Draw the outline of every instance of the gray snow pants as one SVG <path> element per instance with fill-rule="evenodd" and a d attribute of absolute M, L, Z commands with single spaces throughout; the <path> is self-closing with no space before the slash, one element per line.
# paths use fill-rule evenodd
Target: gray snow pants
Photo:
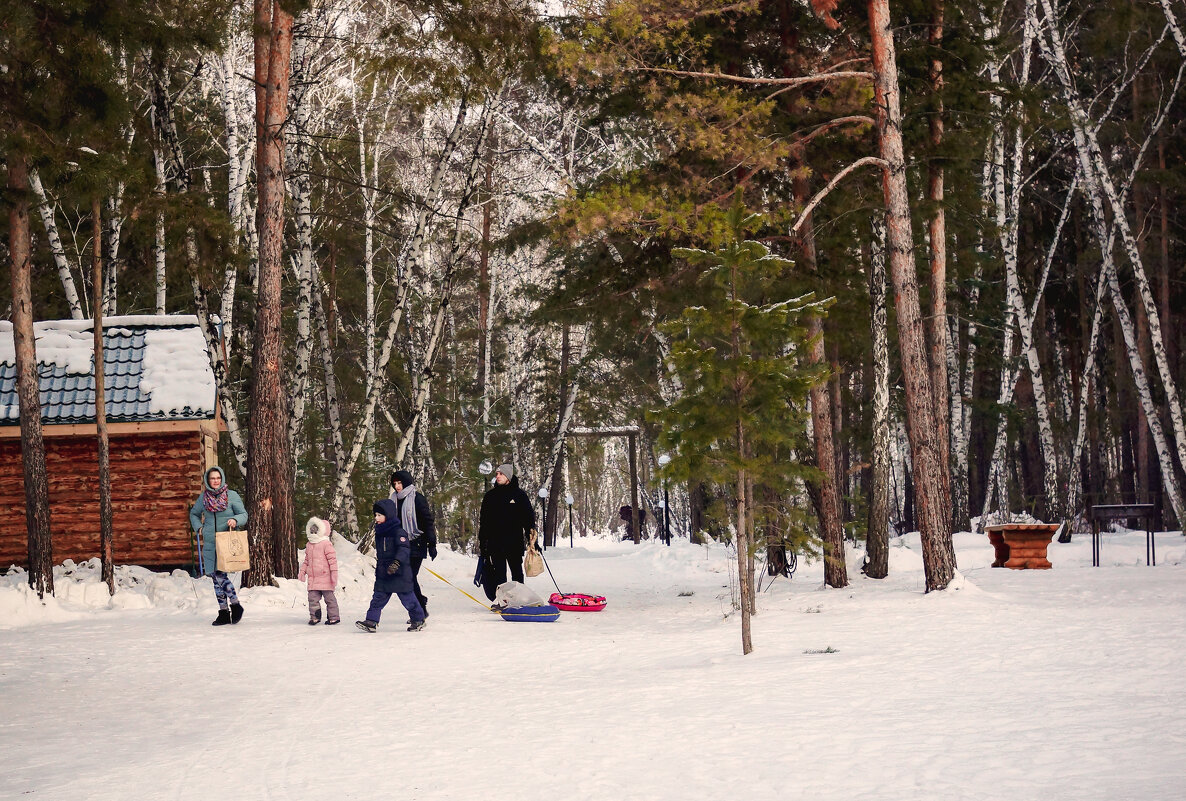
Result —
<path fill-rule="evenodd" d="M 333 590 L 307 590 L 310 620 L 321 620 L 321 610 L 320 601 L 324 597 L 328 622 L 338 622 L 340 618 L 339 607 Z"/>

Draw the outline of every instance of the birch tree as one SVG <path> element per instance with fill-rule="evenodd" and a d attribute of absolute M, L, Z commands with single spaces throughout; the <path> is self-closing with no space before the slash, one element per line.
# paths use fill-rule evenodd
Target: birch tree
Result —
<path fill-rule="evenodd" d="M 889 374 L 890 368 L 886 298 L 886 280 L 884 246 L 884 227 L 881 220 L 874 218 L 871 254 L 870 291 L 873 377 L 872 462 L 872 476 L 870 493 L 869 522 L 866 534 L 867 560 L 862 571 L 871 578 L 885 578 L 888 574 L 888 551 L 890 460 Z"/>

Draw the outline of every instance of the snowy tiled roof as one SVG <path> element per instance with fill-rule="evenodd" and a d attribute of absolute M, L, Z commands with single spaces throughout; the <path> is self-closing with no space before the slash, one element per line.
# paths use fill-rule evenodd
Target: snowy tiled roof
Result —
<path fill-rule="evenodd" d="M 215 417 L 216 390 L 203 335 L 194 316 L 170 315 L 166 316 L 129 316 L 104 318 L 104 365 L 106 410 L 109 422 L 199 419 Z M 88 423 L 94 421 L 93 322 L 89 320 L 42 321 L 34 324 L 40 381 L 40 398 L 44 424 Z M 12 323 L 0 320 L 0 423 L 14 424 L 19 418 Z"/>

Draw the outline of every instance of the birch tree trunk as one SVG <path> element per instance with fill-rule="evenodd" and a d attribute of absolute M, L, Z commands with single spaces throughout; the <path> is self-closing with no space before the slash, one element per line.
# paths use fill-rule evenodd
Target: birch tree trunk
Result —
<path fill-rule="evenodd" d="M 1096 135 L 1097 128 L 1089 122 L 1071 75 L 1057 16 L 1049 0 L 1041 0 L 1046 19 L 1045 36 L 1039 40 L 1043 53 L 1051 63 L 1063 89 L 1073 129 L 1075 146 L 1097 233 L 1103 236 L 1108 228 L 1104 204 L 1106 200 L 1133 272 L 1140 300 L 1147 316 L 1152 350 L 1166 397 L 1165 403 L 1172 425 L 1179 462 L 1186 465 L 1186 427 L 1175 380 L 1169 368 L 1158 309 L 1147 278 L 1137 241 L 1128 220 L 1124 203 L 1114 185 Z M 1186 43 L 1180 38 L 1181 30 L 1175 30 L 1175 38 L 1184 57 L 1163 108 L 1167 108 L 1176 95 L 1186 69 Z M 1114 305 L 1125 306 L 1119 294 L 1119 283 L 1109 276 L 1109 286 L 1113 288 Z M 1153 126 L 1151 136 L 1155 136 L 1165 118 L 1164 109 Z M 1137 344 L 1130 342 L 1126 331 L 1125 341 L 1129 348 Z M 1164 5 L 1168 20 L 1173 14 Z"/>
<path fill-rule="evenodd" d="M 555 543 L 555 528 L 554 520 L 558 515 L 558 505 L 560 493 L 563 488 L 560 472 L 564 461 L 565 441 L 573 418 L 580 385 L 580 371 L 586 357 L 590 338 L 588 324 L 581 330 L 579 347 L 575 360 L 575 367 L 562 363 L 562 372 L 566 377 L 562 386 L 562 405 L 550 451 L 548 464 L 552 467 L 549 480 L 549 524 L 552 535 L 551 542 Z M 569 335 L 566 325 L 565 332 L 565 340 Z"/>
<path fill-rule="evenodd" d="M 411 283 L 411 276 L 416 274 L 425 257 L 424 249 L 430 215 L 436 211 L 444 173 L 460 138 L 469 105 L 463 96 L 453 126 L 429 182 L 429 188 L 418 213 L 408 252 L 408 264 L 400 282 L 392 312 L 372 375 L 366 376 L 366 398 L 360 425 L 346 461 L 345 470 L 339 471 L 331 505 L 336 516 L 340 511 L 351 475 L 374 424 L 374 413 L 381 393 L 386 383 L 384 377 L 394 344 L 395 336 L 403 316 Z"/>
<path fill-rule="evenodd" d="M 1173 444 L 1165 437 L 1141 359 L 1134 325 L 1122 294 L 1114 261 L 1109 257 L 1104 260 L 1105 275 L 1125 344 L 1139 399 L 1153 438 L 1164 483 L 1176 516 L 1182 520 L 1182 501 L 1170 447 L 1176 448 L 1179 462 L 1186 464 L 1186 428 L 1178 398 L 1176 384 L 1168 366 L 1158 313 L 1145 273 L 1138 247 L 1128 222 L 1121 195 L 1116 191 L 1095 134 L 1096 128 L 1089 123 L 1072 79 L 1056 15 L 1049 0 L 1041 0 L 1046 20 L 1045 35 L 1038 40 L 1043 54 L 1052 65 L 1062 87 L 1070 114 L 1076 151 L 1097 238 L 1103 246 L 1112 239 L 1104 203 L 1106 199 L 1112 213 L 1111 222 L 1115 225 L 1132 268 L 1148 321 L 1153 354 L 1161 375 L 1166 405 L 1176 440 Z M 1186 64 L 1184 59 L 1169 94 L 1171 101 L 1180 84 Z M 1151 136 L 1155 136 L 1165 116 L 1163 112 L 1154 124 Z"/>
<path fill-rule="evenodd" d="M 313 310 L 316 323 L 324 377 L 324 391 L 326 418 L 329 424 L 336 471 L 339 476 L 345 473 L 347 478 L 344 494 L 344 513 L 334 518 L 335 525 L 344 521 L 351 539 L 357 542 L 359 531 L 354 492 L 346 465 L 347 458 L 342 431 L 340 407 L 337 392 L 337 383 L 334 365 L 332 344 L 323 299 L 324 287 L 314 264 L 314 276 L 317 281 L 313 294 Z"/>
<path fill-rule="evenodd" d="M 166 185 L 164 157 L 159 148 L 153 146 L 153 159 L 156 182 L 155 192 L 158 200 L 162 205 L 155 218 L 153 254 L 155 269 L 155 315 L 166 315 L 167 280 L 166 263 L 166 238 L 165 217 L 163 205 L 166 193 Z"/>
<path fill-rule="evenodd" d="M 28 171 L 28 181 L 37 199 L 37 209 L 46 232 L 47 244 L 55 262 L 72 319 L 84 319 L 84 314 L 72 273 L 56 223 L 54 205 L 50 203 L 36 169 Z"/>
<path fill-rule="evenodd" d="M 948 467 L 941 459 L 943 450 L 935 439 L 941 434 L 933 405 L 934 399 L 915 271 L 906 171 L 901 132 L 900 99 L 895 51 L 887 0 L 867 0 L 872 46 L 876 116 L 880 155 L 886 164 L 883 177 L 889 262 L 894 287 L 910 441 L 927 591 L 945 589 L 955 574 L 956 561 L 952 543 Z"/>
<path fill-rule="evenodd" d="M 124 187 L 123 183 L 117 183 L 115 193 L 107 198 L 107 207 L 108 215 L 107 224 L 102 238 L 104 254 L 108 269 L 104 271 L 103 292 L 105 314 L 114 315 L 118 313 L 118 284 L 120 269 L 119 253 L 123 219 L 121 215 Z"/>
<path fill-rule="evenodd" d="M 291 183 L 297 248 L 295 259 L 298 294 L 296 313 L 296 337 L 294 363 L 291 381 L 292 410 L 288 423 L 289 450 L 292 455 L 295 472 L 297 437 L 304 420 L 313 342 L 311 323 L 313 256 L 313 242 L 311 129 L 310 58 L 308 37 L 303 36 L 296 39 L 293 45 L 296 68 L 294 72 L 299 88 L 292 93 L 290 104 L 293 110 L 292 151 L 293 158 Z"/>
<path fill-rule="evenodd" d="M 572 414 L 568 404 L 571 351 L 570 326 L 565 322 L 562 327 L 560 369 L 559 378 L 559 412 L 557 418 L 556 435 L 553 439 L 553 445 L 549 464 L 547 510 L 544 541 L 548 548 L 556 544 L 556 520 L 559 508 L 559 494 L 562 490 L 562 472 L 565 455 L 565 437 L 562 431 L 566 415 Z"/>
<path fill-rule="evenodd" d="M 11 265 L 13 337 L 21 434 L 21 447 L 25 503 L 29 586 L 43 599 L 46 593 L 53 595 L 53 556 L 46 456 L 43 436 L 32 302 L 31 242 L 29 216 L 29 172 L 24 157 L 10 149 L 8 156 L 9 228 L 8 246 Z"/>
<path fill-rule="evenodd" d="M 199 258 L 195 229 L 187 225 L 183 251 L 200 330 L 206 343 L 207 353 L 216 382 L 216 389 L 220 406 L 240 471 L 245 474 L 247 449 L 237 414 L 236 400 L 229 384 L 228 363 L 225 348 L 229 346 L 233 335 L 229 314 L 223 317 L 221 333 L 214 327 L 205 293 L 198 279 Z M 189 172 L 176 127 L 167 86 L 167 72 L 158 55 L 152 54 L 152 118 L 159 142 L 166 156 L 166 166 L 171 168 L 171 178 L 180 194 L 188 193 L 190 185 Z"/>
<path fill-rule="evenodd" d="M 1002 93 L 993 94 L 990 101 L 996 111 L 991 148 L 992 156 L 989 167 L 991 182 L 988 192 L 992 199 L 1006 273 L 1006 332 L 1003 352 L 1006 356 L 998 402 L 1001 412 L 989 475 L 982 520 L 988 513 L 994 498 L 999 498 L 1002 506 L 1008 505 L 1004 493 L 1003 462 L 1007 449 L 1007 428 L 1004 409 L 1011 401 L 1020 370 L 1011 360 L 1015 323 L 1020 335 L 1021 355 L 1026 361 L 1033 389 L 1043 467 L 1043 490 L 1046 513 L 1050 519 L 1059 520 L 1062 516 L 1062 501 L 1057 456 L 1041 365 L 1033 337 L 1034 321 L 1049 272 L 1049 261 L 1036 289 L 1032 314 L 1021 293 L 1019 277 L 1019 248 L 1024 178 L 1025 148 L 1021 121 L 1013 130 L 1011 153 L 1006 156 Z M 1020 51 L 1019 86 L 1028 86 L 1031 64 L 1030 55 L 1037 32 L 1032 15 L 1033 0 L 1030 0 Z M 1077 186 L 1074 182 L 1064 207 L 1052 249 L 1056 246 Z M 1001 71 L 999 62 L 989 62 L 989 77 L 994 86 L 1001 86 Z"/>
<path fill-rule="evenodd" d="M 423 377 L 412 406 L 412 421 L 406 429 L 396 450 L 395 463 L 402 462 L 426 407 L 432 383 L 434 366 L 443 338 L 449 303 L 452 299 L 453 281 L 459 262 L 464 219 L 477 188 L 477 174 L 492 119 L 491 109 L 494 99 L 487 97 L 479 127 L 478 141 L 470 161 L 462 195 L 458 205 L 453 238 L 442 283 L 441 294 L 430 335 L 423 357 Z"/>
<path fill-rule="evenodd" d="M 483 448 L 488 444 L 488 423 L 490 403 L 490 377 L 491 361 L 490 323 L 492 287 L 490 268 L 491 238 L 493 219 L 493 169 L 494 153 L 487 154 L 483 184 L 481 242 L 479 256 L 478 296 L 479 310 L 478 326 L 479 331 L 478 387 L 482 406 L 481 427 Z"/>
<path fill-rule="evenodd" d="M 256 143 L 253 125 L 244 126 L 244 136 L 240 136 L 240 105 L 234 82 L 238 79 L 237 68 L 232 55 L 232 46 L 228 45 L 220 62 L 221 76 L 218 86 L 223 111 L 226 148 L 228 155 L 228 179 L 227 212 L 233 226 L 242 239 L 244 247 L 252 263 L 251 274 L 256 272 L 257 252 L 252 215 L 248 213 L 245 198 L 247 183 Z M 234 347 L 235 294 L 238 281 L 238 271 L 232 263 L 225 269 L 219 311 L 227 347 Z"/>
<path fill-rule="evenodd" d="M 871 325 L 873 374 L 872 475 L 869 505 L 869 520 L 866 534 L 867 556 L 864 573 L 871 578 L 885 578 L 888 574 L 889 500 L 890 463 L 889 378 L 890 371 L 886 298 L 886 280 L 884 247 L 885 233 L 883 222 L 875 219 L 873 225 L 872 252 L 870 278 Z"/>

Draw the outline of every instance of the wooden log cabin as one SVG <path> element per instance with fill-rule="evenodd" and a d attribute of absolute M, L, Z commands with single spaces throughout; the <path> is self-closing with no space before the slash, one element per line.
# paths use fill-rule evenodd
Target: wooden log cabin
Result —
<path fill-rule="evenodd" d="M 219 430 L 226 430 L 217 411 L 216 390 L 205 341 L 195 317 L 171 315 L 104 318 L 104 385 L 109 437 L 113 525 L 113 556 L 116 563 L 160 567 L 188 567 L 194 560 L 187 512 L 201 489 L 204 470 L 215 463 Z M 69 559 L 80 561 L 98 556 L 100 527 L 93 357 L 93 324 L 91 320 L 40 321 L 35 326 L 42 417 L 49 485 L 54 564 Z M 15 364 L 11 322 L 0 321 L 0 570 L 27 564 L 27 534 Z"/>

